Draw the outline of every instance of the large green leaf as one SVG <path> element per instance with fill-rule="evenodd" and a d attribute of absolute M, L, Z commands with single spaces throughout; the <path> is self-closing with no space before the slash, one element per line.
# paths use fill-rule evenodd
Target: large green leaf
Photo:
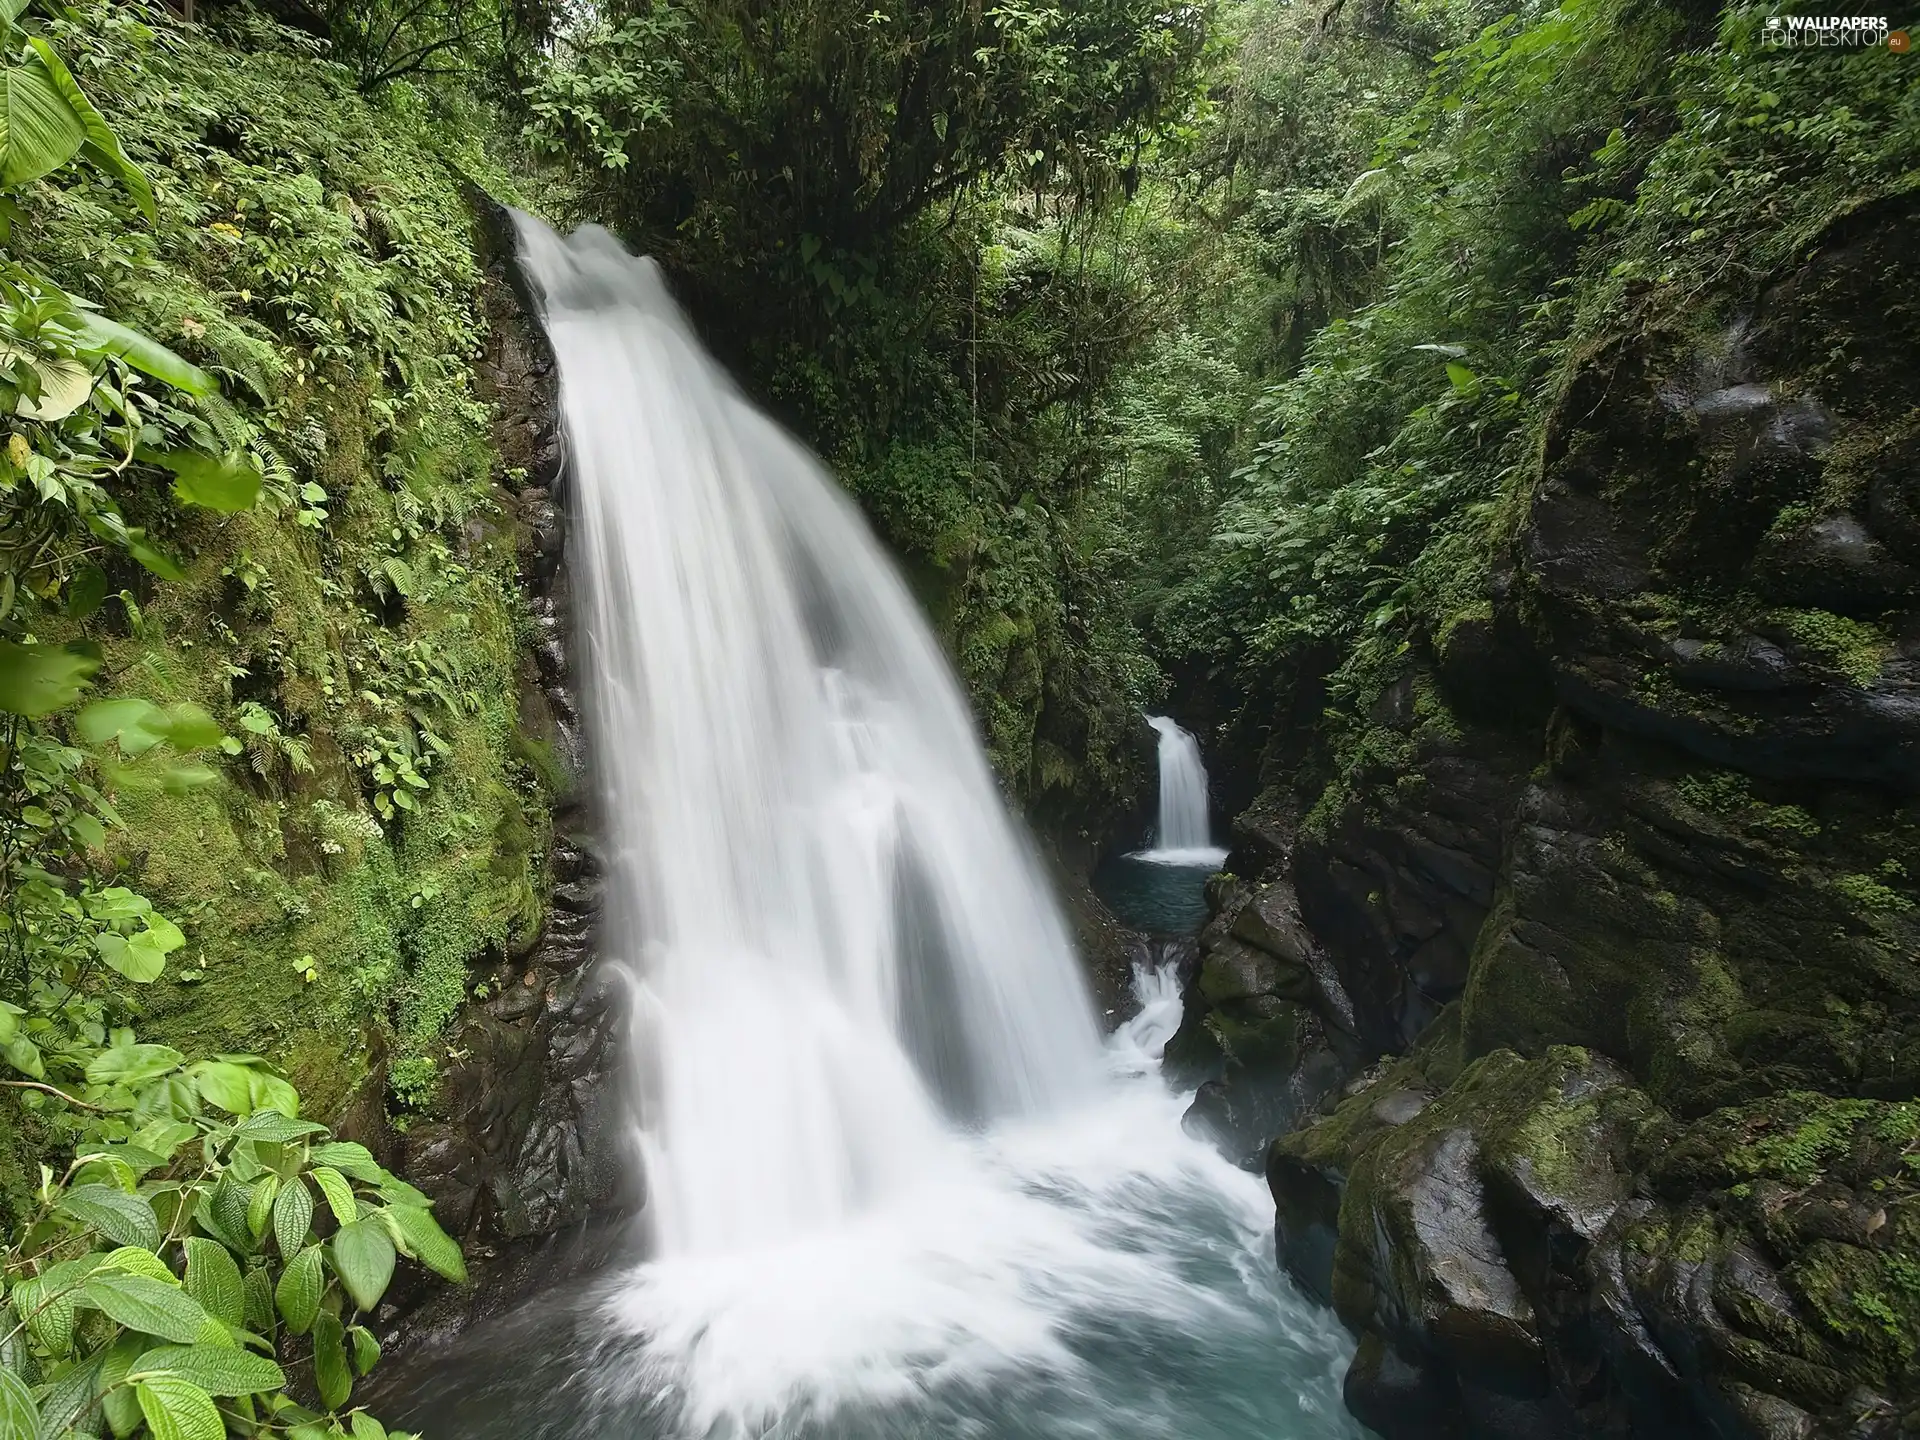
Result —
<path fill-rule="evenodd" d="M 294 1334 L 303 1334 L 314 1324 L 325 1285 L 320 1245 L 313 1245 L 302 1251 L 285 1269 L 275 1290 L 275 1301 L 282 1317 Z"/>
<path fill-rule="evenodd" d="M 204 1061 L 193 1066 L 191 1071 L 201 1096 L 222 1109 L 238 1115 L 248 1115 L 253 1107 L 252 1099 L 251 1072 L 245 1067 L 224 1061 Z"/>
<path fill-rule="evenodd" d="M 313 1148 L 310 1159 L 316 1164 L 330 1165 L 351 1177 L 369 1184 L 378 1184 L 386 1174 L 366 1147 L 355 1142 L 337 1141 Z"/>
<path fill-rule="evenodd" d="M 437 1274 L 456 1283 L 465 1283 L 468 1277 L 461 1248 L 439 1225 L 428 1211 L 413 1206 L 395 1205 L 380 1213 L 395 1226 L 408 1253 Z"/>
<path fill-rule="evenodd" d="M 137 757 L 161 742 L 162 736 L 150 722 L 159 712 L 159 707 L 140 697 L 121 697 L 95 701 L 82 709 L 76 718 L 76 727 L 80 735 L 90 745 L 101 745 L 114 740 L 124 756 Z"/>
<path fill-rule="evenodd" d="M 0 1440 L 37 1440 L 39 1429 L 38 1410 L 24 1381 L 10 1370 L 0 1368 Z"/>
<path fill-rule="evenodd" d="M 79 1220 L 119 1244 L 157 1251 L 161 1243 L 161 1232 L 151 1205 L 143 1198 L 104 1184 L 78 1186 L 63 1197 L 58 1207 L 60 1212 Z"/>
<path fill-rule="evenodd" d="M 185 1061 L 181 1052 L 160 1044 L 129 1044 L 114 1046 L 95 1055 L 86 1065 L 86 1076 L 90 1083 L 103 1086 L 136 1085 L 167 1073 Z"/>
<path fill-rule="evenodd" d="M 223 729 L 203 708 L 190 702 L 180 702 L 168 707 L 150 722 L 173 749 L 184 753 L 217 745 L 225 736 Z"/>
<path fill-rule="evenodd" d="M 71 1282 L 35 1279 L 23 1281 L 16 1286 L 11 1297 L 15 1312 L 24 1322 L 28 1333 L 37 1345 L 54 1356 L 64 1355 L 72 1342 L 76 1320 L 75 1305 L 65 1286 Z"/>
<path fill-rule="evenodd" d="M 62 95 L 59 86 L 36 53 L 0 72 L 0 183 L 12 188 L 41 177 L 74 157 L 88 140 L 85 122 Z"/>
<path fill-rule="evenodd" d="M 147 931 L 128 937 L 112 932 L 104 932 L 93 936 L 94 948 L 108 966 L 135 983 L 145 984 L 156 980 L 165 968 L 165 953 Z"/>
<path fill-rule="evenodd" d="M 363 1376 L 369 1372 L 381 1357 L 381 1347 L 375 1336 L 364 1326 L 356 1325 L 347 1330 L 352 1347 L 352 1356 L 356 1372 Z"/>
<path fill-rule="evenodd" d="M 50 422 L 65 418 L 83 405 L 93 389 L 94 378 L 88 369 L 74 361 L 60 358 L 33 358 L 10 346 L 0 345 L 0 364 L 29 367 L 40 382 L 38 398 L 31 398 L 22 390 L 14 411 L 24 418 Z"/>
<path fill-rule="evenodd" d="M 151 187 L 145 176 L 125 154 L 115 133 L 83 92 L 58 54 L 40 37 L 29 37 L 28 41 L 56 90 L 82 125 L 85 137 L 82 147 L 88 159 L 113 174 L 125 184 L 149 222 L 157 219 L 155 200 Z"/>
<path fill-rule="evenodd" d="M 78 1421 L 90 1409 L 99 1389 L 100 1376 L 104 1368 L 104 1355 L 94 1355 L 64 1370 L 39 1396 L 40 1437 L 71 1437 Z"/>
<path fill-rule="evenodd" d="M 289 1118 L 298 1118 L 299 1094 L 289 1082 L 277 1076 L 256 1069 L 252 1073 L 250 1092 L 254 1111 L 273 1110 Z"/>
<path fill-rule="evenodd" d="M 46 1074 L 44 1059 L 37 1045 L 24 1034 L 17 1034 L 0 1045 L 0 1053 L 13 1068 L 35 1079 L 44 1079 Z"/>
<path fill-rule="evenodd" d="M 134 1388 L 123 1383 L 137 1358 L 153 1343 L 148 1337 L 123 1333 L 105 1354 L 99 1378 L 100 1386 L 107 1392 L 100 1397 L 101 1411 L 115 1437 L 128 1437 L 143 1422 Z"/>
<path fill-rule="evenodd" d="M 137 758 L 163 742 L 182 753 L 213 747 L 226 737 L 221 727 L 203 708 L 190 702 L 180 702 L 164 708 L 135 696 L 93 702 L 82 710 L 76 720 L 81 735 L 89 744 L 100 745 L 112 739 L 127 758 Z"/>
<path fill-rule="evenodd" d="M 245 1274 L 244 1283 L 246 1327 L 255 1333 L 271 1337 L 274 1325 L 275 1303 L 273 1279 L 266 1268 L 252 1268 Z"/>
<path fill-rule="evenodd" d="M 214 377 L 153 338 L 89 310 L 76 310 L 73 317 L 79 331 L 81 347 L 86 351 L 117 356 L 135 369 L 176 388 L 197 396 L 215 394 L 219 387 Z"/>
<path fill-rule="evenodd" d="M 152 702 L 136 697 L 124 697 L 93 702 L 81 710 L 76 719 L 76 726 L 82 738 L 93 746 L 116 740 L 122 754 L 130 758 L 139 756 L 160 743 L 162 736 L 148 722 L 159 710 Z"/>
<path fill-rule="evenodd" d="M 108 581 L 104 570 L 99 565 L 87 564 L 77 569 L 67 583 L 67 611 L 70 617 L 83 620 L 91 616 L 104 601 L 108 592 Z"/>
<path fill-rule="evenodd" d="M 215 1238 L 225 1243 L 230 1250 L 243 1253 L 253 1249 L 247 1217 L 254 1188 L 235 1179 L 232 1169 L 223 1172 L 210 1193 L 203 1190 L 196 1211 L 196 1220 Z"/>
<path fill-rule="evenodd" d="M 45 715 L 72 703 L 102 666 L 102 656 L 98 646 L 87 642 L 58 646 L 0 641 L 0 711 L 31 717 Z"/>
<path fill-rule="evenodd" d="M 145 569 L 162 579 L 173 581 L 185 580 L 185 571 L 176 560 L 146 541 L 143 530 L 129 529 L 125 543 L 128 554 Z"/>
<path fill-rule="evenodd" d="M 274 1203 L 272 1221 L 276 1240 L 283 1256 L 290 1258 L 298 1254 L 303 1247 L 311 1224 L 315 1208 L 311 1193 L 300 1178 L 296 1177 L 284 1183 Z"/>
<path fill-rule="evenodd" d="M 248 1233 L 257 1238 L 263 1236 L 272 1220 L 274 1207 L 278 1194 L 280 1181 L 277 1174 L 269 1173 L 254 1185 L 247 1209 L 246 1222 Z M 289 1256 L 296 1251 L 288 1250 Z"/>
<path fill-rule="evenodd" d="M 291 1119 L 276 1111 L 258 1111 L 235 1127 L 234 1133 L 238 1138 L 272 1143 L 282 1143 L 325 1132 L 325 1127 L 315 1122 Z"/>
<path fill-rule="evenodd" d="M 152 913 L 152 903 L 146 897 L 124 886 L 108 886 L 87 894 L 84 898 L 87 913 L 91 918 L 109 923 L 141 919 Z M 98 707 L 90 706 L 80 717 L 81 727 L 85 729 L 87 718 Z"/>
<path fill-rule="evenodd" d="M 135 1387 L 121 1386 L 110 1390 L 101 1399 L 101 1411 L 115 1437 L 125 1437 L 131 1435 L 143 1421 Z"/>
<path fill-rule="evenodd" d="M 102 1273 L 89 1278 L 76 1297 L 81 1304 L 96 1308 L 127 1328 L 181 1344 L 190 1344 L 199 1338 L 209 1318 L 199 1303 L 183 1291 L 141 1276 L 118 1273 Z"/>
<path fill-rule="evenodd" d="M 317 1166 L 311 1172 L 312 1178 L 319 1186 L 340 1226 L 351 1225 L 359 1219 L 358 1205 L 350 1184 L 338 1170 L 327 1166 Z"/>
<path fill-rule="evenodd" d="M 179 1287 L 181 1282 L 152 1250 L 139 1246 L 121 1246 L 101 1259 L 95 1273 L 116 1272 L 140 1275 L 172 1287 Z"/>
<path fill-rule="evenodd" d="M 243 1281 L 238 1266 L 229 1252 L 216 1241 L 194 1235 L 183 1242 L 186 1258 L 185 1289 L 210 1314 L 234 1328 L 243 1328 L 247 1322 Z"/>
<path fill-rule="evenodd" d="M 261 492 L 263 480 L 261 472 L 239 451 L 222 457 L 191 449 L 176 449 L 165 451 L 142 451 L 140 458 L 175 474 L 174 495 L 180 502 L 229 514 L 250 510 Z"/>
<path fill-rule="evenodd" d="M 275 1362 L 239 1348 L 214 1345 L 160 1346 L 139 1356 L 128 1377 L 138 1382 L 159 1374 L 171 1374 L 188 1381 L 214 1396 L 235 1396 L 282 1389 L 286 1376 Z"/>
<path fill-rule="evenodd" d="M 372 1310 L 388 1287 L 394 1270 L 396 1254 L 394 1243 L 384 1227 L 372 1218 L 340 1227 L 333 1238 L 331 1249 L 334 1269 L 348 1293 L 361 1310 Z"/>
<path fill-rule="evenodd" d="M 339 1318 L 323 1311 L 316 1319 L 313 1329 L 313 1355 L 315 1387 L 327 1408 L 337 1410 L 346 1404 L 351 1395 L 353 1382 L 343 1342 L 344 1334 Z"/>
<path fill-rule="evenodd" d="M 170 1375 L 156 1377 L 137 1386 L 140 1407 L 155 1440 L 225 1440 L 226 1430 L 217 1408 L 206 1391 L 182 1378 Z"/>

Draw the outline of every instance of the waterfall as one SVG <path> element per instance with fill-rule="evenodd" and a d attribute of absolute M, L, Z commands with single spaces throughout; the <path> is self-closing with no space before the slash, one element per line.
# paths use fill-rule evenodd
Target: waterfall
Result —
<path fill-rule="evenodd" d="M 1060 909 L 993 781 L 957 682 L 900 579 L 844 494 L 805 451 L 742 398 L 694 339 L 654 269 L 592 226 L 567 239 L 519 216 L 521 256 L 558 362 L 569 453 L 568 568 L 604 852 L 601 958 L 629 982 L 633 1129 L 645 1184 L 642 1242 L 598 1277 L 477 1327 L 415 1393 L 416 1425 L 434 1440 L 746 1440 L 894 1440 L 908 1434 L 1154 1440 L 1171 1434 L 1358 1440 L 1335 1383 L 1349 1342 L 1277 1277 L 1265 1187 L 1180 1129 L 1187 1101 L 1160 1081 L 1158 1053 L 1179 1022 L 1180 986 L 1172 969 L 1140 973 L 1141 1016 L 1103 1046 Z"/>
<path fill-rule="evenodd" d="M 1062 915 L 995 787 L 958 686 L 910 595 L 847 497 L 806 451 L 747 403 L 695 341 L 650 261 L 633 259 L 597 226 L 566 240 L 523 218 L 520 239 L 559 368 L 574 522 L 569 552 L 586 678 L 587 718 L 609 848 L 607 944 L 632 979 L 640 1078 L 636 1100 L 656 1247 L 664 1255 L 719 1251 L 832 1222 L 920 1172 L 948 1117 L 974 1122 L 1044 1110 L 1087 1091 L 1100 1074 L 1098 1033 Z"/>
<path fill-rule="evenodd" d="M 1140 853 L 1140 858 L 1171 864 L 1216 866 L 1225 859 L 1226 852 L 1211 845 L 1207 775 L 1196 738 L 1168 716 L 1148 716 L 1148 722 L 1158 734 L 1159 806 L 1154 848 Z"/>

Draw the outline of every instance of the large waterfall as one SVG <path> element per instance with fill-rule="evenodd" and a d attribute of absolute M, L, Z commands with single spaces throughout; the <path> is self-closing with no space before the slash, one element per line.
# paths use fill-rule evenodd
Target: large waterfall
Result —
<path fill-rule="evenodd" d="M 897 1436 L 1351 1439 L 1335 1381 L 1347 1344 L 1276 1275 L 1264 1187 L 1185 1134 L 1156 1062 L 1180 1009 L 1172 976 L 1140 976 L 1142 1016 L 1103 1046 L 1061 913 L 993 783 L 957 684 L 903 584 L 831 476 L 735 390 L 693 338 L 654 270 L 593 227 L 565 240 L 523 217 L 522 249 L 559 365 L 570 452 L 570 561 L 608 858 L 603 950 L 631 981 L 634 1126 L 647 1195 L 642 1248 L 597 1281 L 477 1336 L 418 1418 L 429 1437 L 885 1440 Z"/>
<path fill-rule="evenodd" d="M 922 1172 L 945 1115 L 970 1121 L 1032 1113 L 1085 1095 L 1100 1075 L 1098 1035 L 1062 917 L 1000 801 L 957 685 L 907 591 L 845 496 L 813 459 L 733 390 L 687 330 L 650 263 L 633 259 L 594 228 L 568 242 L 527 221 L 521 239 L 560 367 L 575 521 L 570 556 L 609 852 L 610 950 L 633 977 L 641 1074 L 638 1107 L 659 1253 L 720 1252 L 830 1223 Z"/>

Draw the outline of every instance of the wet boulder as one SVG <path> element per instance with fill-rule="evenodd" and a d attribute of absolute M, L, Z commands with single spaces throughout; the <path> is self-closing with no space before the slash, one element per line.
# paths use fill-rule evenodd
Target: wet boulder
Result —
<path fill-rule="evenodd" d="M 1619 1068 L 1588 1052 L 1562 1047 L 1532 1061 L 1499 1051 L 1469 1066 L 1444 1088 L 1429 1081 L 1452 1064 L 1442 1044 L 1382 1069 L 1319 1124 L 1273 1143 L 1266 1170 L 1276 1200 L 1278 1253 L 1306 1289 L 1329 1300 L 1363 1344 L 1347 1389 L 1358 1413 L 1390 1440 L 1445 1434 L 1480 1440 L 1546 1440 L 1576 1432 L 1578 1411 L 1590 1402 L 1600 1357 L 1587 1307 L 1589 1258 L 1630 1193 L 1632 1156 L 1659 1116 Z M 1424 1409 L 1402 1413 L 1398 1397 L 1424 1395 Z"/>
<path fill-rule="evenodd" d="M 1913 599 L 1920 590 L 1920 570 L 1902 561 L 1851 513 L 1840 511 L 1769 533 L 1757 551 L 1752 567 L 1752 582 L 1756 591 L 1775 603 L 1869 618 Z"/>
<path fill-rule="evenodd" d="M 1272 1136 L 1291 1129 L 1311 1117 L 1351 1074 L 1357 1058 L 1351 1008 L 1332 968 L 1301 921 L 1291 885 L 1282 877 L 1257 888 L 1228 881 L 1210 888 L 1215 914 L 1201 933 L 1194 977 L 1186 990 L 1182 1024 L 1166 1051 L 1166 1074 L 1176 1082 L 1199 1087 L 1187 1119 L 1189 1128 L 1210 1138 L 1239 1164 L 1256 1165 Z"/>
<path fill-rule="evenodd" d="M 1466 1440 L 1468 1431 L 1457 1388 L 1443 1370 L 1406 1357 L 1373 1331 L 1363 1336 L 1343 1381 L 1343 1398 L 1350 1412 L 1370 1429 L 1398 1440 Z"/>
<path fill-rule="evenodd" d="M 1387 1147 L 1375 1164 L 1369 1204 L 1376 1228 L 1369 1264 L 1370 1292 L 1348 1292 L 1345 1313 L 1370 1305 L 1366 1321 L 1402 1348 L 1433 1357 L 1457 1377 L 1496 1392 L 1531 1398 L 1546 1394 L 1548 1381 L 1545 1353 L 1531 1304 L 1512 1274 L 1489 1219 L 1479 1143 L 1471 1129 L 1461 1126 L 1422 1133 L 1412 1145 Z"/>

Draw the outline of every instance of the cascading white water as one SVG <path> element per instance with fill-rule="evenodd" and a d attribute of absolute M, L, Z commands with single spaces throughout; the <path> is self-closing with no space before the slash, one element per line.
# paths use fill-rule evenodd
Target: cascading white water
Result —
<path fill-rule="evenodd" d="M 977 1121 L 1031 1112 L 1086 1093 L 1099 1075 L 1098 1035 L 1061 913 L 1005 811 L 972 730 L 964 700 L 911 597 L 845 496 L 807 453 L 737 394 L 693 338 L 653 269 L 593 227 L 567 241 L 527 220 L 520 237 L 560 369 L 575 527 L 570 554 L 607 837 L 610 946 L 635 979 L 638 1048 L 647 1066 L 639 1108 L 658 1249 L 664 1255 L 721 1250 L 833 1221 L 922 1169 L 946 1113 Z"/>
<path fill-rule="evenodd" d="M 1179 1020 L 1173 975 L 1141 976 L 1142 1017 L 1103 1050 L 1064 921 L 1020 829 L 1003 808 L 955 681 L 908 593 L 850 503 L 810 456 L 741 397 L 694 340 L 654 270 L 593 226 L 566 240 L 520 216 L 521 253 L 559 363 L 573 515 L 568 554 L 607 850 L 602 950 L 632 980 L 635 1116 L 648 1199 L 649 1255 L 579 1300 L 577 1319 L 514 1341 L 513 1376 L 538 1363 L 564 1372 L 528 1407 L 520 1380 L 491 1373 L 452 1385 L 460 1435 L 890 1437 L 898 1435 L 1353 1437 L 1332 1379 L 1345 1342 L 1274 1277 L 1263 1188 L 1180 1131 L 1181 1101 L 1157 1080 L 1158 1051 Z M 1229 1362 L 1260 1378 L 1251 1399 L 1207 1378 Z"/>
<path fill-rule="evenodd" d="M 1168 716 L 1148 716 L 1148 722 L 1158 734 L 1159 805 L 1154 848 L 1140 853 L 1139 858 L 1164 863 L 1203 866 L 1219 865 L 1227 853 L 1211 845 L 1208 780 L 1197 739 Z"/>

